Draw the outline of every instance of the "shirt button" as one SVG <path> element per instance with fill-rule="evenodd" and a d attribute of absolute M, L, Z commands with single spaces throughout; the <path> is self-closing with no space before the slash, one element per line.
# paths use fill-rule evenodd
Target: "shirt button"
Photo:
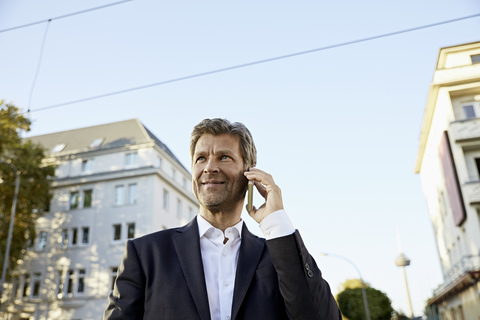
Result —
<path fill-rule="evenodd" d="M 227 315 L 226 320 L 230 320 L 231 319 L 229 315 L 228 317 Z"/>
<path fill-rule="evenodd" d="M 227 256 L 227 252 L 225 251 L 223 251 L 222 254 L 223 256 Z"/>
<path fill-rule="evenodd" d="M 226 281 L 222 284 L 226 287 L 230 286 L 229 285 L 229 282 L 227 281 Z"/>

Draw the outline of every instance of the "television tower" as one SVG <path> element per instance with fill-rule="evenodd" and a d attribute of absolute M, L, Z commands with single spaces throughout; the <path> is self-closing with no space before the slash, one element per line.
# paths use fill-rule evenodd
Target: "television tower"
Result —
<path fill-rule="evenodd" d="M 397 238 L 398 246 L 400 254 L 399 255 L 395 261 L 395 264 L 403 269 L 404 278 L 406 289 L 408 303 L 409 309 L 409 314 L 410 318 L 413 318 L 413 311 L 410 296 L 407 278 L 406 271 L 405 267 L 410 265 L 410 259 L 402 252 L 400 239 L 399 234 L 397 229 Z"/>

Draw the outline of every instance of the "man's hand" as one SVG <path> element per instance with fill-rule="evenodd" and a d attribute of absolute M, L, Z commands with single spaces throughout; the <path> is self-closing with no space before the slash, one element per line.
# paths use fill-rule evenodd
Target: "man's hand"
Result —
<path fill-rule="evenodd" d="M 273 177 L 269 174 L 265 172 L 254 167 L 253 167 L 248 171 L 244 172 L 244 174 L 248 180 L 253 181 L 255 186 L 260 194 L 265 198 L 265 203 L 261 205 L 258 209 L 253 205 L 253 210 L 249 213 L 252 218 L 258 223 L 259 223 L 267 216 L 275 211 L 283 209 L 283 205 L 281 192 L 280 188 L 275 183 Z"/>

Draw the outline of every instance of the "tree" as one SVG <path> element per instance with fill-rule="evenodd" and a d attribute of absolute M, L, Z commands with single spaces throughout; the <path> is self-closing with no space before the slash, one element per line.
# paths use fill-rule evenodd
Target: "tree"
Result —
<path fill-rule="evenodd" d="M 30 130 L 31 121 L 22 115 L 19 109 L 11 104 L 6 104 L 0 100 L 0 161 L 0 177 L 2 181 L 0 185 L 0 264 L 3 268 L 11 210 L 13 201 L 16 173 L 10 163 L 16 167 L 20 175 L 20 183 L 9 260 L 7 277 L 9 278 L 18 261 L 26 251 L 29 244 L 33 243 L 36 235 L 35 228 L 35 220 L 41 216 L 51 200 L 51 182 L 55 173 L 55 166 L 45 163 L 45 152 L 44 147 L 21 139 L 21 132 Z"/>
<path fill-rule="evenodd" d="M 393 318 L 391 319 L 396 320 L 410 320 L 410 318 L 404 314 L 404 313 L 400 311 L 400 312 L 395 311 L 394 314 Z"/>
<path fill-rule="evenodd" d="M 337 300 L 340 310 L 344 316 L 351 320 L 365 320 L 365 310 L 363 301 L 362 290 L 361 288 L 356 288 L 352 289 L 348 288 L 338 295 Z M 367 286 L 366 291 L 371 318 L 373 320 L 390 320 L 393 310 L 391 305 L 391 301 L 385 293 Z"/>
<path fill-rule="evenodd" d="M 338 292 L 341 292 L 345 290 L 345 289 L 349 289 L 362 288 L 362 281 L 359 279 L 353 278 L 355 279 L 349 279 L 345 280 L 342 284 L 338 286 Z M 365 288 L 370 287 L 370 284 L 366 282 L 363 282 Z"/>

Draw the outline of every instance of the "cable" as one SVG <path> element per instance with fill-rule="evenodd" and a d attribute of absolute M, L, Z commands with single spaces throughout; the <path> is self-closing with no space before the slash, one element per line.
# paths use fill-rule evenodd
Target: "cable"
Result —
<path fill-rule="evenodd" d="M 273 61 L 325 50 L 336 48 L 373 40 L 410 32 L 459 21 L 479 17 L 480 13 L 462 17 L 421 26 L 383 34 L 364 38 L 345 42 L 318 48 L 294 53 L 270 58 L 233 66 L 214 70 L 177 78 L 140 86 L 89 97 L 39 108 L 29 112 L 37 112 L 69 105 L 73 104 L 97 99 L 115 95 L 129 92 L 166 84 L 190 79 L 208 75 L 246 67 Z"/>
<path fill-rule="evenodd" d="M 237 65 L 200 73 L 149 84 L 130 88 L 103 94 L 80 99 L 48 106 L 31 111 L 33 112 L 42 111 L 59 107 L 106 97 L 120 94 L 166 84 L 181 81 L 236 69 L 242 68 L 273 61 L 280 60 L 306 54 L 340 47 L 359 43 L 378 39 L 415 31 L 468 19 L 479 17 L 480 13 L 467 16 L 430 24 L 398 31 L 383 34 L 364 38 L 313 49 L 270 58 Z"/>
<path fill-rule="evenodd" d="M 76 15 L 85 13 L 108 7 L 113 6 L 127 2 L 134 1 L 132 0 L 123 0 L 117 2 L 96 7 L 76 12 L 63 15 L 48 19 L 30 23 L 13 27 L 1 30 L 0 29 L 0 33 L 6 32 L 18 29 L 35 25 L 43 23 L 48 21 L 61 19 L 64 18 L 70 17 Z"/>
<path fill-rule="evenodd" d="M 34 78 L 30 92 L 29 96 L 27 113 L 30 112 L 31 103 L 33 92 L 39 72 L 42 60 L 44 49 L 45 44 L 48 31 L 51 20 L 48 20 L 45 30 L 43 39 L 41 47 L 39 59 L 36 72 Z"/>

